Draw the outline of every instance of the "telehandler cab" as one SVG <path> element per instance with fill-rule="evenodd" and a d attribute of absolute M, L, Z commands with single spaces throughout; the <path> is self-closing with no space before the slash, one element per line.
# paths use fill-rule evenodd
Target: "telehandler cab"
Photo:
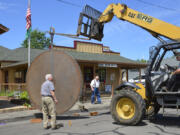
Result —
<path fill-rule="evenodd" d="M 162 106 L 163 112 L 165 107 L 172 108 L 176 107 L 178 111 L 180 104 L 180 74 L 172 74 L 176 69 L 167 63 L 163 64 L 164 60 L 171 54 L 171 57 L 177 57 L 177 60 L 180 60 L 178 57 L 180 56 L 177 52 L 180 47 L 180 27 L 167 23 L 140 12 L 134 10 L 127 7 L 127 5 L 117 3 L 119 4 L 111 4 L 105 9 L 103 13 L 87 5 L 85 7 L 80 15 L 78 26 L 77 34 L 78 36 L 82 35 L 87 37 L 90 39 L 95 39 L 101 41 L 103 34 L 104 24 L 110 22 L 114 15 L 121 20 L 130 22 L 146 30 L 155 37 L 160 40 L 162 44 L 157 46 L 150 47 L 150 57 L 145 75 L 145 87 L 140 83 L 131 83 L 127 82 L 122 84 L 116 88 L 117 93 L 112 97 L 111 106 L 111 113 L 113 118 L 117 123 L 131 125 L 135 125 L 139 123 L 145 115 L 152 116 L 157 113 Z M 167 43 L 160 37 L 162 36 L 171 39 L 172 43 Z"/>

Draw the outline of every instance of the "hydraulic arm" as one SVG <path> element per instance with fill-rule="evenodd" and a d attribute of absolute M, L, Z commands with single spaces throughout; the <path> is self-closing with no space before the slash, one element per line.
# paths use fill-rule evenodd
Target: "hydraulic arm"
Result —
<path fill-rule="evenodd" d="M 84 36 L 98 40 L 101 40 L 103 36 L 103 29 L 104 23 L 110 22 L 114 16 L 122 20 L 127 21 L 136 25 L 146 30 L 151 33 L 154 37 L 159 38 L 159 36 L 163 36 L 172 40 L 179 41 L 180 39 L 180 27 L 167 23 L 158 19 L 145 14 L 129 8 L 126 5 L 117 3 L 119 4 L 111 4 L 105 9 L 103 13 L 102 13 L 91 7 L 87 5 L 86 6 L 80 16 L 79 23 L 78 31 L 77 34 L 80 35 L 84 35 Z M 83 22 L 83 17 L 87 18 L 87 22 Z"/>

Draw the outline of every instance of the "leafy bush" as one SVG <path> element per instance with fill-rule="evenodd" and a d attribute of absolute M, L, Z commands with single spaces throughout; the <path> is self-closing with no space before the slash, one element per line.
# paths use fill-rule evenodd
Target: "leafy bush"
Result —
<path fill-rule="evenodd" d="M 28 92 L 26 91 L 24 91 L 20 93 L 20 99 L 30 100 L 29 99 Z"/>
<path fill-rule="evenodd" d="M 19 104 L 29 107 L 31 107 L 29 96 L 27 91 L 22 91 L 24 92 L 20 92 L 18 95 L 18 98 L 11 101 L 12 103 Z M 10 91 L 7 91 L 4 90 L 0 91 L 0 96 L 4 96 L 13 97 L 15 96 L 15 93 L 19 92 L 14 90 Z"/>
<path fill-rule="evenodd" d="M 13 97 L 14 95 L 14 91 L 12 91 L 8 93 L 7 96 L 9 97 Z"/>
<path fill-rule="evenodd" d="M 12 97 L 14 95 L 14 91 L 7 91 L 4 90 L 0 91 L 0 96 L 5 96 Z"/>
<path fill-rule="evenodd" d="M 28 93 L 27 91 L 24 91 L 20 93 L 20 99 L 23 100 L 24 104 L 23 105 L 28 107 L 32 107 L 31 106 Z"/>

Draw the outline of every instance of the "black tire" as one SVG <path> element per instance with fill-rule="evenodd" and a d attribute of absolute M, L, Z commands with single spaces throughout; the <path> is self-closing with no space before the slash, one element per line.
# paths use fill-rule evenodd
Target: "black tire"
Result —
<path fill-rule="evenodd" d="M 152 105 L 150 109 L 146 109 L 146 117 L 150 118 L 148 117 L 154 117 L 154 115 L 155 115 L 159 112 L 160 108 L 160 106 L 156 104 L 153 105 L 153 107 Z"/>
<path fill-rule="evenodd" d="M 112 99 L 111 104 L 111 113 L 112 117 L 115 121 L 115 122 L 119 124 L 132 125 L 136 125 L 141 122 L 145 114 L 145 102 L 139 94 L 133 90 L 125 89 L 127 90 L 120 90 L 119 94 L 115 95 Z M 120 116 L 117 111 L 116 106 L 119 100 L 123 98 L 127 98 L 130 99 L 133 103 L 135 107 L 135 111 L 133 117 L 129 119 L 125 119 Z"/>

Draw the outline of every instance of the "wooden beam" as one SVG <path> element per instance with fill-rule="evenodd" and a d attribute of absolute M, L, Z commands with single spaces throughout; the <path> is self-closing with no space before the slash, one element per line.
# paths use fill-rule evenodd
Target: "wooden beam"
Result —
<path fill-rule="evenodd" d="M 141 83 L 141 76 L 142 78 L 141 73 L 141 68 L 139 68 L 139 80 Z"/>
<path fill-rule="evenodd" d="M 114 95 L 114 87 L 113 82 L 111 88 L 112 86 L 111 90 L 112 88 L 111 93 L 112 98 Z"/>
<path fill-rule="evenodd" d="M 122 70 L 119 66 L 119 86 L 122 82 Z"/>
<path fill-rule="evenodd" d="M 96 73 L 96 66 L 97 65 L 93 64 L 93 79 L 95 77 Z"/>
<path fill-rule="evenodd" d="M 3 72 L 1 68 L 1 62 L 0 64 L 0 83 L 3 83 Z"/>
<path fill-rule="evenodd" d="M 8 31 L 10 29 L 6 27 L 1 24 L 0 25 L 0 34 L 1 34 Z"/>
<path fill-rule="evenodd" d="M 128 69 L 126 69 L 126 77 L 127 83 L 129 79 L 128 76 Z"/>

